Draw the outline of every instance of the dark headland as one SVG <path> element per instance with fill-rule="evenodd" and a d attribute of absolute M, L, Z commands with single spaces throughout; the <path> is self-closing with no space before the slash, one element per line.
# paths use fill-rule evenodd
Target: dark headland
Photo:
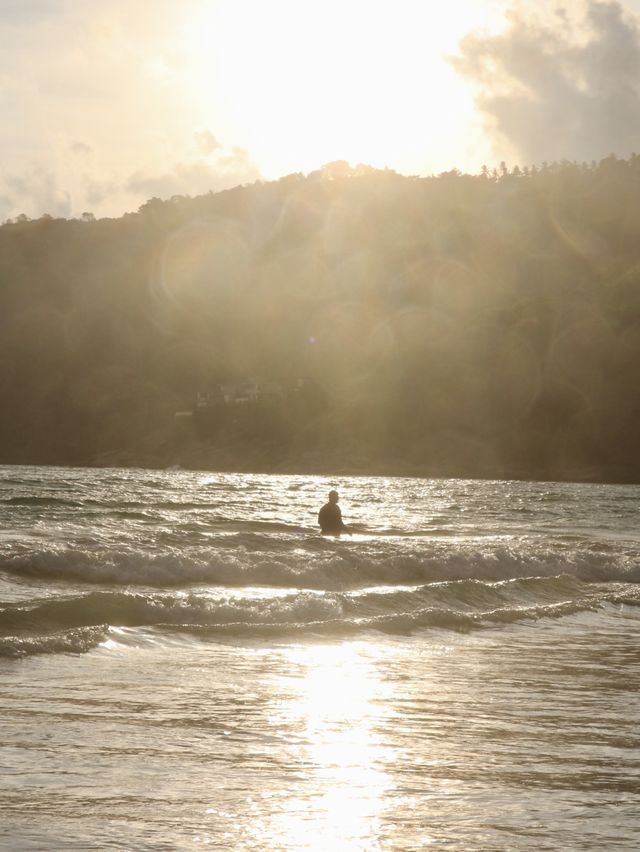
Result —
<path fill-rule="evenodd" d="M 120 219 L 31 219 L 21 216 L 0 226 L 0 463 L 168 467 L 219 470 L 516 478 L 640 482 L 640 157 L 609 158 L 597 163 L 566 162 L 419 178 L 337 162 L 311 173 L 200 196 L 153 199 Z"/>

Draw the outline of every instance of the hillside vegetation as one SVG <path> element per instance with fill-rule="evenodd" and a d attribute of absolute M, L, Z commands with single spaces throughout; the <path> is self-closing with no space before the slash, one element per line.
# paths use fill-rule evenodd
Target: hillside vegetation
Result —
<path fill-rule="evenodd" d="M 312 471 L 319 470 L 459 475 L 639 480 L 640 358 L 640 156 L 584 165 L 566 162 L 531 170 L 503 169 L 474 176 L 452 172 L 425 179 L 334 162 L 307 176 L 298 175 L 193 198 L 153 199 L 121 219 L 19 219 L 0 226 L 0 389 L 4 406 L 0 426 L 0 462 L 85 464 L 108 463 Z M 286 394 L 282 400 L 240 411 L 222 407 L 209 417 L 175 420 L 175 411 L 193 409 L 198 391 L 251 377 L 291 387 L 301 376 L 312 381 L 313 394 Z"/>

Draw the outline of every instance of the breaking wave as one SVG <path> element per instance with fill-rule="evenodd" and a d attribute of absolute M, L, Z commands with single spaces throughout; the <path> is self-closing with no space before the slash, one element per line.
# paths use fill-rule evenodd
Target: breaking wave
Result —
<path fill-rule="evenodd" d="M 234 540 L 223 547 L 180 549 L 163 548 L 162 552 L 98 549 L 49 549 L 3 557 L 0 561 L 0 571 L 15 578 L 82 584 L 175 588 L 206 584 L 236 587 L 255 585 L 333 591 L 377 585 L 415 584 L 470 579 L 496 581 L 535 576 L 550 577 L 568 573 L 585 582 L 640 582 L 640 555 L 636 549 L 620 549 L 567 547 L 563 552 L 556 547 L 458 546 L 452 548 L 441 542 L 407 549 L 355 546 L 323 541 L 317 537 L 309 537 L 296 548 L 276 542 L 267 550 L 264 545 L 254 549 Z"/>
<path fill-rule="evenodd" d="M 35 635 L 16 635 L 0 636 L 0 658 L 17 658 L 40 654 L 73 653 L 78 654 L 88 652 L 103 642 L 108 634 L 108 626 L 88 627 L 62 631 L 56 633 Z"/>
<path fill-rule="evenodd" d="M 155 629 L 165 634 L 180 632 L 200 637 L 281 638 L 296 636 L 348 636 L 373 631 L 402 635 L 429 628 L 466 631 L 530 620 L 558 618 L 611 605 L 640 605 L 640 592 L 634 587 L 617 584 L 590 586 L 567 574 L 553 577 L 520 579 L 490 583 L 472 579 L 399 588 L 389 587 L 347 592 L 296 591 L 267 595 L 246 589 L 239 594 L 228 591 L 168 592 L 101 591 L 0 606 L 0 656 L 22 656 L 39 653 L 83 653 L 105 641 L 110 627 Z"/>

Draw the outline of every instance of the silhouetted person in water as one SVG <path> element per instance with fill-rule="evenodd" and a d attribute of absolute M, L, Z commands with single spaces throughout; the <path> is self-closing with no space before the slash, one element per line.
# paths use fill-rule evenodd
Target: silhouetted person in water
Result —
<path fill-rule="evenodd" d="M 343 532 L 347 531 L 347 526 L 343 523 L 341 511 L 338 505 L 339 496 L 337 491 L 333 490 L 329 492 L 329 502 L 324 505 L 320 510 L 318 516 L 318 521 L 323 535 L 338 535 Z"/>

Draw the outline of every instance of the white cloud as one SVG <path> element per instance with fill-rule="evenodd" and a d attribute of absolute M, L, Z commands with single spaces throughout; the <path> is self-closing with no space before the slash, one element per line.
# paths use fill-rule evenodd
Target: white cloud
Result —
<path fill-rule="evenodd" d="M 189 87 L 187 46 L 178 38 L 189 6 L 168 0 L 108 0 L 81 4 L 70 0 L 0 0 L 0 98 L 4 130 L 0 142 L 0 216 L 4 218 L 22 213 L 36 217 L 46 212 L 55 215 L 78 215 L 90 209 L 98 216 L 114 216 L 139 207 L 151 195 L 191 194 L 251 181 L 260 175 L 248 156 L 226 148 L 206 126 Z"/>
<path fill-rule="evenodd" d="M 57 217 L 68 217 L 72 211 L 71 199 L 69 192 L 59 185 L 55 174 L 43 168 L 36 168 L 30 172 L 17 174 L 5 174 L 1 184 L 2 188 L 0 196 L 0 219 L 4 220 L 20 213 L 35 217 L 45 213 Z"/>
<path fill-rule="evenodd" d="M 130 192 L 150 197 L 168 198 L 174 195 L 197 195 L 211 190 L 216 191 L 232 187 L 239 184 L 250 183 L 260 178 L 260 173 L 242 148 L 233 148 L 231 154 L 224 154 L 212 162 L 201 160 L 195 162 L 177 163 L 169 170 L 156 174 L 140 171 L 133 174 L 126 185 Z"/>
<path fill-rule="evenodd" d="M 508 29 L 497 35 L 470 34 L 461 42 L 459 55 L 453 61 L 457 69 L 475 84 L 478 91 L 477 104 L 496 140 L 496 150 L 504 152 L 506 143 L 525 164 L 565 158 L 583 160 L 597 159 L 613 152 L 625 156 L 640 147 L 640 29 L 638 20 L 619 3 L 590 0 L 581 5 L 581 13 L 577 18 L 560 8 L 552 20 L 536 21 L 520 12 L 510 12 Z"/>
<path fill-rule="evenodd" d="M 29 24 L 36 16 L 41 19 L 45 16 L 52 16 L 60 13 L 67 4 L 69 0 L 2 0 L 1 14 L 3 25 L 10 26 L 21 26 L 26 23 Z"/>
<path fill-rule="evenodd" d="M 214 135 L 209 130 L 205 129 L 194 134 L 195 141 L 200 151 L 205 155 L 209 155 L 220 148 L 220 143 Z"/>
<path fill-rule="evenodd" d="M 89 155 L 94 151 L 87 143 L 77 140 L 70 142 L 69 147 L 72 152 L 79 155 Z"/>

